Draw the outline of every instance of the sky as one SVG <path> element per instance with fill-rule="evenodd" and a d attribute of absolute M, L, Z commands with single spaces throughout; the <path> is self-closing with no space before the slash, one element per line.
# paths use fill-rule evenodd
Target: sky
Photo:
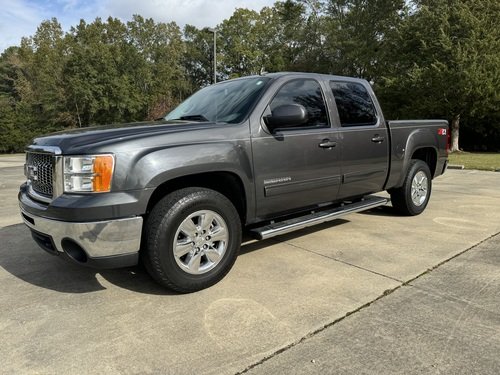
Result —
<path fill-rule="evenodd" d="M 33 35 L 41 21 L 55 17 L 62 25 L 64 31 L 77 24 L 82 18 L 88 22 L 93 21 L 97 16 L 105 19 L 110 16 L 118 18 L 124 21 L 130 20 L 133 14 L 139 14 L 146 18 L 152 18 L 158 22 L 167 22 L 174 21 L 181 27 L 188 23 L 199 27 L 214 27 L 223 20 L 231 16 L 236 8 L 246 8 L 259 11 L 263 6 L 273 6 L 274 0 L 173 0 L 34 0 L 0 0 L 0 52 L 11 45 L 19 45 L 21 38 Z"/>

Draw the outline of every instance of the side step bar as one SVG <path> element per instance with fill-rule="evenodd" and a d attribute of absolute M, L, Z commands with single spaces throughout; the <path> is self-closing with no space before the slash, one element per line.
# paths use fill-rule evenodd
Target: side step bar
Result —
<path fill-rule="evenodd" d="M 274 223 L 250 230 L 251 236 L 256 239 L 261 240 L 288 233 L 293 231 L 340 218 L 348 214 L 354 213 L 371 209 L 376 207 L 385 205 L 390 201 L 389 199 L 375 196 L 366 196 L 363 200 L 352 203 L 342 205 L 342 206 L 311 213 L 306 215 Z"/>

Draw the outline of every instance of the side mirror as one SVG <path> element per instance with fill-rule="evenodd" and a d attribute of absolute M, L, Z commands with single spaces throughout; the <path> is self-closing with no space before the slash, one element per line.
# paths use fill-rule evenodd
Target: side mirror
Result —
<path fill-rule="evenodd" d="M 278 128 L 298 127 L 305 124 L 307 122 L 308 118 L 306 109 L 302 105 L 298 104 L 289 104 L 276 107 L 272 112 L 272 114 L 264 117 L 264 121 L 271 132 Z"/>

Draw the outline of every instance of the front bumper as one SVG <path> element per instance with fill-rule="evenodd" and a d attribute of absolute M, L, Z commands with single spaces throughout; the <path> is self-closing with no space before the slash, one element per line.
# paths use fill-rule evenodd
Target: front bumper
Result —
<path fill-rule="evenodd" d="M 110 220 L 87 222 L 67 222 L 45 218 L 26 211 L 21 208 L 21 215 L 25 224 L 30 228 L 34 239 L 43 249 L 55 255 L 63 254 L 79 264 L 99 268 L 115 268 L 129 266 L 137 264 L 139 255 L 143 218 L 139 216 Z"/>

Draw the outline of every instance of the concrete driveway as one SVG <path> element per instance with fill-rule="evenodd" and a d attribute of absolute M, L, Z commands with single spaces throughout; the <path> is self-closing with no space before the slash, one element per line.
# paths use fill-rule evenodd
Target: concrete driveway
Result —
<path fill-rule="evenodd" d="M 157 286 L 141 268 L 97 272 L 70 264 L 39 250 L 19 218 L 16 199 L 17 187 L 22 180 L 22 158 L 7 162 L 0 157 L 0 281 L 2 286 L 0 296 L 0 373 L 45 374 L 231 374 L 244 372 L 269 373 L 406 373 L 445 369 L 446 361 L 430 360 L 429 367 L 390 368 L 395 361 L 391 346 L 376 346 L 387 341 L 396 349 L 399 338 L 419 343 L 421 337 L 410 333 L 423 327 L 414 320 L 407 324 L 404 318 L 416 300 L 429 311 L 424 320 L 448 337 L 447 346 L 454 345 L 448 353 L 467 353 L 475 340 L 457 340 L 456 335 L 462 324 L 474 325 L 468 333 L 478 340 L 487 339 L 488 347 L 498 354 L 500 346 L 498 308 L 500 301 L 498 277 L 498 237 L 492 237 L 500 231 L 500 173 L 469 171 L 449 171 L 435 181 L 430 205 L 422 215 L 410 218 L 395 216 L 389 206 L 262 242 L 245 244 L 233 269 L 224 280 L 210 289 L 187 295 L 176 295 Z M 469 296 L 476 296 L 486 291 L 491 298 L 471 298 L 475 308 L 492 312 L 476 320 L 455 310 L 448 315 L 443 300 L 421 290 L 425 288 L 425 278 L 459 261 L 467 271 L 468 256 L 482 246 L 492 247 L 476 272 L 488 272 L 488 276 L 467 284 Z M 460 272 L 436 281 L 443 288 L 451 283 L 460 290 Z M 493 371 L 499 368 L 500 358 L 493 356 L 479 368 Z M 420 357 L 422 346 L 414 356 L 410 344 L 403 364 Z M 355 351 L 356 346 L 366 348 L 365 356 Z M 431 328 L 421 335 L 434 335 Z M 465 278 L 471 277 L 471 272 L 463 272 Z"/>

